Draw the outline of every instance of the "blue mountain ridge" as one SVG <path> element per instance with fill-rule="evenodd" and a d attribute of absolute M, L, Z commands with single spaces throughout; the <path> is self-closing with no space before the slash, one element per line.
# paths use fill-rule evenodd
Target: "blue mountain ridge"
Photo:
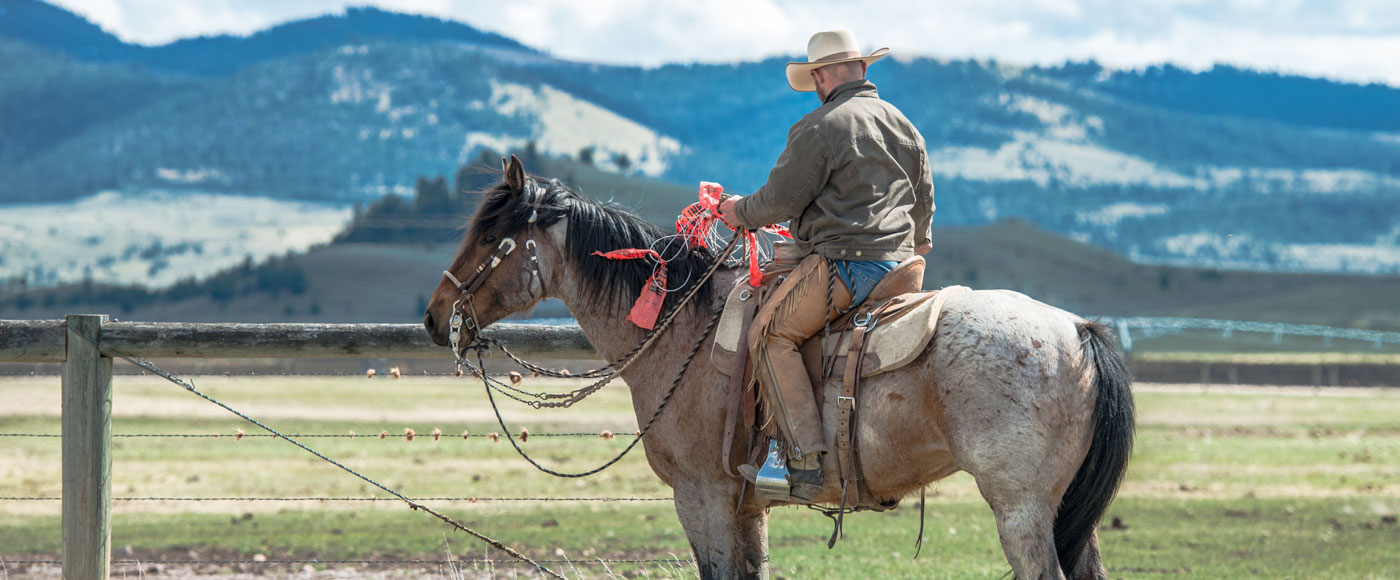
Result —
<path fill-rule="evenodd" d="M 126 44 L 78 16 L 35 0 L 0 0 L 0 170 L 0 202 L 69 200 L 101 190 L 180 186 L 304 199 L 359 201 L 410 188 L 420 175 L 449 174 L 492 144 L 519 144 L 549 138 L 547 127 L 564 111 L 578 118 L 603 111 L 677 142 L 654 176 L 681 183 L 717 180 L 739 194 L 761 186 L 792 123 L 816 104 L 811 95 L 792 93 L 781 80 L 783 58 L 724 64 L 674 64 L 651 68 L 571 62 L 464 24 L 367 8 L 280 25 L 255 34 L 182 40 L 155 48 Z M 1027 68 L 986 61 L 903 57 L 871 67 L 871 79 L 919 126 L 935 159 L 940 225 L 976 225 L 1014 217 L 1149 262 L 1370 272 L 1399 270 L 1400 211 L 1400 90 L 1217 66 L 1201 73 L 1164 65 L 1140 71 L 1110 71 L 1092 62 Z M 606 149 L 615 132 L 605 127 L 589 138 Z M 546 119 L 545 105 L 565 107 Z"/>
<path fill-rule="evenodd" d="M 276 25 L 246 37 L 224 35 L 189 38 L 158 46 L 145 46 L 126 43 L 80 16 L 59 7 L 37 0 L 2 0 L 0 4 L 0 35 L 57 51 L 79 60 L 135 64 L 161 71 L 206 76 L 218 76 L 231 74 L 251 64 L 355 43 L 374 42 L 454 42 L 530 54 L 540 53 L 511 39 L 457 22 L 426 16 L 397 13 L 370 7 L 350 7 L 342 14 L 333 14 Z"/>

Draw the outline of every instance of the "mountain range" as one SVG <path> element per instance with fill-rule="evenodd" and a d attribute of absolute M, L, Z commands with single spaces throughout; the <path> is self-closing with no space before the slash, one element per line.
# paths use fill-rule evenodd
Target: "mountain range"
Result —
<path fill-rule="evenodd" d="M 532 148 L 545 156 L 577 157 L 586 152 L 600 168 L 686 184 L 716 180 L 738 194 L 760 187 L 782 147 L 788 126 L 818 103 L 787 88 L 782 76 L 783 59 L 643 68 L 568 61 L 463 23 L 365 8 L 276 26 L 247 37 L 202 37 L 151 47 L 128 44 L 75 14 L 36 0 L 0 0 L 0 196 L 0 204 L 78 200 L 108 190 L 227 193 L 345 204 L 410 192 L 419 176 L 446 174 L 484 152 Z M 883 97 L 900 107 L 923 133 L 934 165 L 940 226 L 978 225 L 1013 218 L 1119 253 L 1139 262 L 1252 269 L 1366 273 L 1400 273 L 1400 88 L 1360 85 L 1219 66 L 1199 73 L 1165 65 L 1139 70 L 1111 70 L 1092 62 L 1046 67 L 898 55 L 871 66 L 870 75 Z M 602 190 L 650 213 L 676 213 L 687 200 Z"/>

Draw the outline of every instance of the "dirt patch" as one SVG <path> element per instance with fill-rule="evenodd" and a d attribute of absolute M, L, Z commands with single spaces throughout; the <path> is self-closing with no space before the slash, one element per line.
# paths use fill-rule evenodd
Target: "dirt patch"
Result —
<path fill-rule="evenodd" d="M 250 556 L 230 551 L 176 549 L 150 550 L 117 549 L 112 555 L 111 578 L 173 578 L 199 580 L 339 579 L 396 580 L 458 580 L 536 578 L 543 576 L 528 564 L 514 560 L 501 553 L 493 553 L 490 558 L 443 556 L 435 558 L 403 558 L 388 556 L 372 559 L 346 560 L 322 560 L 311 554 L 258 554 Z M 619 572 L 644 567 L 643 576 L 651 578 L 693 578 L 696 572 L 688 554 L 680 556 L 636 551 L 626 551 L 606 555 L 572 559 L 561 553 L 538 561 L 546 567 L 572 578 L 621 578 Z M 63 577 L 58 553 L 34 553 L 0 557 L 0 577 L 12 580 L 59 580 Z"/>

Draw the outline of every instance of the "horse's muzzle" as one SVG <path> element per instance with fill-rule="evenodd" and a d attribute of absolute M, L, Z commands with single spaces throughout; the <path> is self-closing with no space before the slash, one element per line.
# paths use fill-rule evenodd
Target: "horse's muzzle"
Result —
<path fill-rule="evenodd" d="M 425 329 L 434 343 L 439 346 L 450 346 L 450 341 L 445 328 L 439 328 L 431 310 L 425 313 L 424 324 Z"/>

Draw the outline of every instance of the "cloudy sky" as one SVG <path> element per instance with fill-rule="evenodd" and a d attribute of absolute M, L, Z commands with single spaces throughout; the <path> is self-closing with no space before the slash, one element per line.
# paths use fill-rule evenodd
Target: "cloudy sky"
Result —
<path fill-rule="evenodd" d="M 131 43 L 160 44 L 184 37 L 225 33 L 246 34 L 285 21 L 342 11 L 345 6 L 370 4 L 397 11 L 427 14 L 456 20 L 511 37 L 564 58 L 600 62 L 652 65 L 669 62 L 751 60 L 768 56 L 801 54 L 812 31 L 849 26 L 868 48 L 887 46 L 903 55 L 991 58 L 1010 63 L 1050 64 L 1092 58 L 1111 66 L 1129 69 L 1168 61 L 1197 70 L 1218 63 L 1364 82 L 1379 81 L 1400 87 L 1400 11 L 1395 0 L 946 0 L 888 2 L 850 0 L 51 0 L 92 20 Z"/>

